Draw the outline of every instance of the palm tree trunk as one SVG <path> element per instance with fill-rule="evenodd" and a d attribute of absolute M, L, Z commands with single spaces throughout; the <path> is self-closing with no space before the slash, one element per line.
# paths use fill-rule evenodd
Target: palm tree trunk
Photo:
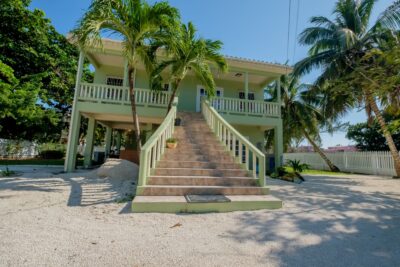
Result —
<path fill-rule="evenodd" d="M 329 159 L 323 152 L 319 147 L 312 139 L 309 135 L 304 129 L 303 132 L 305 136 L 308 141 L 313 147 L 314 151 L 317 152 L 326 163 L 332 172 L 340 172 L 340 169 L 332 163 Z"/>
<path fill-rule="evenodd" d="M 172 107 L 172 104 L 176 95 L 178 88 L 179 85 L 181 80 L 179 80 L 179 79 L 175 81 L 172 85 L 172 94 L 169 101 L 167 110 L 167 114 L 168 114 Z"/>
<path fill-rule="evenodd" d="M 368 89 L 365 89 L 366 99 L 366 100 L 375 114 L 377 120 L 381 128 L 389 147 L 391 153 L 393 158 L 396 175 L 394 178 L 400 178 L 400 158 L 399 153 L 396 147 L 392 137 L 388 129 L 385 121 L 378 107 L 372 92 Z"/>
<path fill-rule="evenodd" d="M 140 128 L 138 116 L 136 110 L 135 89 L 135 68 L 131 66 L 129 66 L 128 73 L 129 84 L 130 92 L 130 96 L 131 108 L 133 120 L 135 134 L 137 146 L 138 160 L 139 162 L 140 160 L 141 147 Z"/>

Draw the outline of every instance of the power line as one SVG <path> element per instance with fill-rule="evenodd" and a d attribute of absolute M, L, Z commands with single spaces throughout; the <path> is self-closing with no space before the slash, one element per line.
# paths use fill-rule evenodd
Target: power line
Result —
<path fill-rule="evenodd" d="M 291 12 L 292 4 L 292 0 L 289 0 L 289 4 L 288 17 L 288 23 L 287 40 L 287 64 L 289 64 L 289 50 L 290 36 L 291 20 Z"/>
<path fill-rule="evenodd" d="M 297 0 L 297 6 L 296 19 L 295 30 L 295 34 L 293 50 L 293 62 L 295 62 L 296 48 L 296 43 L 298 32 L 298 25 L 299 17 L 300 1 L 302 0 Z"/>

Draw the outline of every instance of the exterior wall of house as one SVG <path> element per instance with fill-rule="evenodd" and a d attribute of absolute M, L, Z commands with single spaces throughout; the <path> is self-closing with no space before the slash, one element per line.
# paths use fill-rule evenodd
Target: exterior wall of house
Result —
<path fill-rule="evenodd" d="M 189 75 L 180 83 L 178 94 L 179 99 L 178 110 L 181 111 L 196 111 L 196 106 L 198 87 L 201 83 L 195 76 Z M 239 98 L 239 92 L 244 91 L 244 80 L 239 82 L 227 80 L 215 79 L 216 85 L 218 88 L 222 88 L 224 97 L 233 98 Z M 102 66 L 97 68 L 94 75 L 94 83 L 105 84 L 108 76 L 124 78 L 123 67 Z M 136 87 L 138 88 L 149 89 L 149 75 L 143 70 L 137 70 L 136 77 Z M 255 97 L 255 100 L 263 100 L 264 98 L 263 90 L 259 85 L 249 83 L 249 92 L 254 93 Z"/>

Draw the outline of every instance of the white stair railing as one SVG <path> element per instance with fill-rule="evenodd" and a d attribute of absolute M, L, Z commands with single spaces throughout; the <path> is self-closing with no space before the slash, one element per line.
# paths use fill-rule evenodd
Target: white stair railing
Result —
<path fill-rule="evenodd" d="M 179 98 L 175 97 L 172 108 L 167 115 L 162 123 L 143 146 L 141 151 L 140 158 L 139 171 L 138 186 L 142 186 L 146 185 L 148 176 L 151 174 L 151 169 L 155 168 L 157 163 L 161 158 L 165 151 L 166 143 L 167 139 L 172 137 L 175 129 L 174 126 L 176 116 L 178 99 Z"/>
<path fill-rule="evenodd" d="M 210 106 L 209 101 L 202 99 L 202 112 L 204 117 L 211 129 L 217 137 L 228 150 L 231 154 L 239 163 L 244 165 L 246 170 L 250 172 L 253 178 L 258 179 L 260 186 L 265 186 L 265 155 L 255 146 L 228 123 L 214 108 Z"/>

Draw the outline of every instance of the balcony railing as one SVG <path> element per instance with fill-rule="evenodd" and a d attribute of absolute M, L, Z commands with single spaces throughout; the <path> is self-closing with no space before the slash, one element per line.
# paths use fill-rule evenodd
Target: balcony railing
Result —
<path fill-rule="evenodd" d="M 98 103 L 115 104 L 130 104 L 130 94 L 129 87 L 113 86 L 102 84 L 81 83 L 78 93 L 78 100 L 82 101 L 86 101 Z M 135 98 L 137 106 L 138 105 L 167 106 L 170 98 L 170 92 L 155 91 L 147 89 L 135 88 Z"/>
<path fill-rule="evenodd" d="M 233 98 L 217 97 L 212 99 L 211 99 L 210 103 L 213 108 L 220 113 L 224 113 L 246 115 L 267 116 L 270 117 L 280 117 L 280 104 L 275 102 L 269 102 L 252 100 Z"/>

